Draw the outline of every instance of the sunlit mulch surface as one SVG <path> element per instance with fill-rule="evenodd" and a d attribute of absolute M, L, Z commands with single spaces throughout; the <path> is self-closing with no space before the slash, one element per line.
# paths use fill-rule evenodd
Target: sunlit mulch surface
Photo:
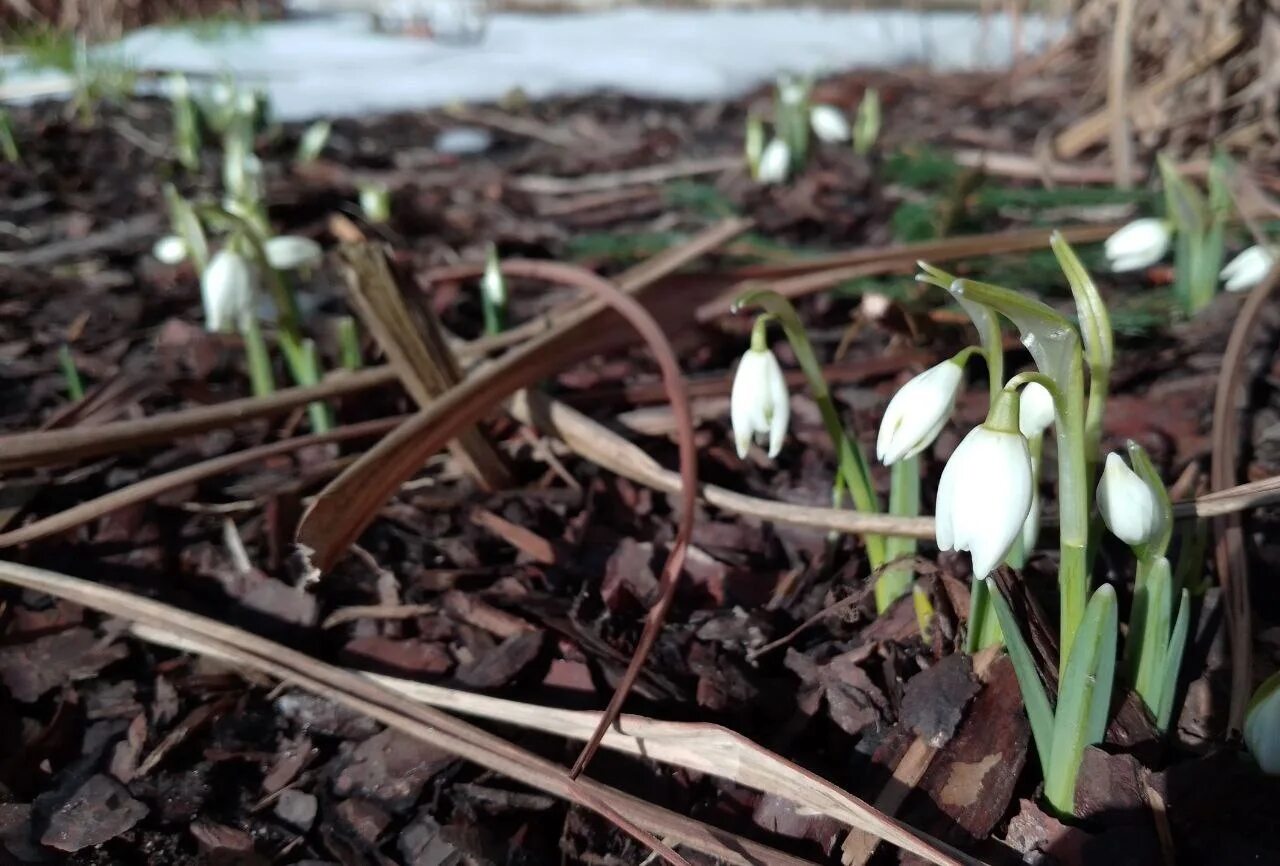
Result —
<path fill-rule="evenodd" d="M 974 665 L 954 648 L 967 608 L 967 558 L 943 556 L 921 574 L 940 614 L 929 642 L 920 640 L 909 603 L 874 619 L 859 541 L 708 510 L 700 511 L 681 593 L 627 710 L 660 718 L 721 723 L 871 801 L 915 741 L 937 751 L 899 813 L 904 820 L 992 862 L 1161 863 L 1164 829 L 1181 865 L 1276 862 L 1280 846 L 1273 816 L 1276 788 L 1220 746 L 1227 680 L 1216 589 L 1204 596 L 1184 673 L 1181 717 L 1170 743 L 1155 741 L 1141 712 L 1118 700 L 1112 743 L 1089 753 L 1081 784 L 1081 823 L 1068 828 L 1038 807 L 1038 772 L 1013 672 L 1003 658 Z M 0 723 L 10 743 L 0 764 L 0 842 L 17 862 L 134 863 L 638 863 L 646 853 L 597 817 L 473 767 L 307 694 L 130 637 L 120 624 L 44 596 L 3 592 Z M 305 580 L 290 545 L 302 508 L 363 444 L 309 448 L 192 485 L 5 554 L 9 558 L 128 589 L 219 618 L 336 663 L 534 703 L 599 710 L 630 655 L 674 530 L 673 499 L 596 468 L 498 416 L 485 427 L 512 463 L 513 487 L 483 494 L 443 455 L 389 503 L 354 553 L 316 583 Z M 298 128 L 263 143 L 276 226 L 332 244 L 333 214 L 359 222 L 357 187 L 374 180 L 392 189 L 392 223 L 365 230 L 385 239 L 412 274 L 478 257 L 490 239 L 508 256 L 563 259 L 613 274 L 733 213 L 758 224 L 658 293 L 674 306 L 744 264 L 909 239 L 1047 223 L 1122 219 L 1136 200 L 1078 191 L 1050 203 L 1034 184 L 965 172 L 938 154 L 978 146 L 1023 153 L 1060 108 L 1051 100 L 1011 107 L 990 80 L 885 77 L 886 152 L 867 161 L 829 147 L 793 186 L 760 190 L 734 166 L 746 104 L 683 106 L 604 96 L 451 116 L 442 112 L 338 123 L 322 162 L 291 166 Z M 192 270 L 159 265 L 146 251 L 165 229 L 161 183 L 212 194 L 217 155 L 192 179 L 167 158 L 168 120 L 159 103 L 106 110 L 87 128 L 50 104 L 16 112 L 23 164 L 0 167 L 0 424 L 7 431 L 99 425 L 248 395 L 238 342 L 203 332 Z M 1224 296 L 1192 323 L 1169 314 L 1160 272 L 1104 283 L 1122 333 L 1108 437 L 1140 439 L 1184 497 L 1203 487 L 1214 384 L 1239 298 Z M 903 276 L 849 283 L 800 303 L 842 411 L 868 448 L 885 402 L 899 380 L 965 345 L 964 321 Z M 833 461 L 813 402 L 796 385 L 790 442 L 778 460 L 736 458 L 726 426 L 731 367 L 745 346 L 747 322 L 721 314 L 672 334 L 695 392 L 702 479 L 769 499 L 828 505 Z M 11 529 L 149 476 L 306 430 L 304 413 L 0 478 L 0 528 Z M 842 828 L 746 788 L 602 751 L 589 773 L 652 801 L 820 863 L 838 861 Z M 637 349 L 567 368 L 547 388 L 674 467 L 671 420 L 651 361 Z M 1244 480 L 1280 472 L 1275 307 L 1250 358 Z M 1273 508 L 1247 519 L 1262 672 L 1274 664 L 1280 592 L 1268 577 L 1280 563 Z M 973 274 L 1042 288 L 1051 303 L 1065 304 L 1065 290 L 1041 255 L 953 264 Z M 649 184 L 549 187 L 546 180 L 721 159 L 720 168 Z M 472 339 L 482 328 L 474 284 L 422 285 L 451 332 Z M 340 281 L 327 271 L 305 290 L 309 330 L 334 359 L 333 318 L 346 313 Z M 925 463 L 927 504 L 946 456 L 985 409 L 985 383 L 976 381 Z M 382 387 L 334 404 L 341 424 L 410 410 L 399 388 Z M 521 321 L 569 298 L 565 290 L 527 284 L 514 293 L 512 320 Z M 91 393 L 89 406 L 69 406 L 57 356 L 66 343 Z M 1022 584 L 1049 607 L 1055 602 L 1052 553 L 1034 558 Z M 524 746 L 567 764 L 577 745 L 494 724 Z M 864 81 L 854 76 L 819 86 L 818 98 L 856 106 Z M 753 652 L 839 600 L 859 599 L 769 652 Z M 897 298 L 888 316 L 867 319 L 860 298 L 869 290 Z M 328 625 L 331 616 L 355 604 L 381 607 Z M 1096 574 L 1108 576 L 1113 552 L 1103 547 Z M 875 863 L 899 858 L 883 845 Z"/>

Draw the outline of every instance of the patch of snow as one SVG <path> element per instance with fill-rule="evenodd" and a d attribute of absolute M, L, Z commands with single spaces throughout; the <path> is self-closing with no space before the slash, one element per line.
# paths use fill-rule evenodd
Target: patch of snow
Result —
<path fill-rule="evenodd" d="M 694 100 L 732 98 L 787 71 L 818 74 L 852 68 L 888 68 L 921 63 L 943 71 L 1008 67 L 1014 56 L 1014 29 L 1008 16 L 958 12 L 779 10 L 668 10 L 633 9 L 567 15 L 492 14 L 484 40 L 474 45 L 449 45 L 413 37 L 375 32 L 367 15 L 356 13 L 308 16 L 235 29 L 214 40 L 184 28 L 156 27 L 133 32 L 114 48 L 139 68 L 230 75 L 268 92 L 276 117 L 289 120 L 376 113 L 497 100 L 518 86 L 530 99 L 611 90 L 647 97 Z M 1021 19 L 1019 51 L 1030 54 L 1040 50 L 1066 30 L 1061 22 L 1027 15 Z"/>

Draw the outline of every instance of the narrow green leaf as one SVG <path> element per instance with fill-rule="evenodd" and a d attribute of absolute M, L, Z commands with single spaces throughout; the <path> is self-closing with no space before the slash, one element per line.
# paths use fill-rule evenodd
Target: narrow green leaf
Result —
<path fill-rule="evenodd" d="M 1062 815 L 1073 814 L 1076 782 L 1084 749 L 1100 741 L 1104 735 L 1114 673 L 1116 634 L 1118 629 L 1115 591 L 1110 585 L 1105 584 L 1096 591 L 1088 604 L 1067 662 L 1061 675 L 1048 772 L 1046 776 L 1045 793 L 1050 805 Z"/>
<path fill-rule="evenodd" d="M 1050 772 L 1055 716 L 1034 660 L 1008 604 L 989 578 L 975 582 L 975 589 L 980 584 L 985 586 L 1005 638 L 1005 643 L 1018 680 L 1020 690 L 1031 726 L 1034 741 L 1043 773 L 1047 778 Z"/>
<path fill-rule="evenodd" d="M 920 512 L 920 469 L 918 456 L 900 460 L 891 467 L 891 482 L 889 506 L 890 513 L 897 516 L 918 517 Z M 913 584 L 915 575 L 913 567 L 907 566 L 897 566 L 882 573 L 876 583 L 875 594 L 877 613 L 884 613 L 893 602 L 908 592 Z M 885 550 L 886 562 L 917 552 L 918 539 L 904 536 L 892 536 L 885 539 Z"/>
<path fill-rule="evenodd" d="M 1111 370 L 1114 354 L 1114 337 L 1107 308 L 1094 282 L 1074 250 L 1060 233 L 1056 231 L 1051 235 L 1050 245 L 1070 286 L 1075 302 L 1087 359 L 1092 372 L 1101 369 Z"/>
<path fill-rule="evenodd" d="M 83 383 L 68 346 L 64 343 L 59 347 L 58 356 L 59 363 L 69 397 L 73 401 L 81 401 L 85 395 Z"/>
<path fill-rule="evenodd" d="M 1159 682 L 1173 616 L 1172 603 L 1172 578 L 1168 560 L 1161 557 L 1152 562 L 1147 574 L 1144 588 L 1147 597 L 1145 622 L 1141 633 L 1135 636 L 1139 641 L 1135 671 L 1134 687 L 1150 711 L 1155 712 Z"/>
<path fill-rule="evenodd" d="M 1164 666 L 1159 687 L 1159 694 L 1155 714 L 1157 727 L 1162 732 L 1167 732 L 1170 724 L 1177 690 L 1178 677 L 1189 630 L 1190 612 L 1190 597 L 1187 590 L 1183 588 L 1178 612 L 1164 657 Z"/>

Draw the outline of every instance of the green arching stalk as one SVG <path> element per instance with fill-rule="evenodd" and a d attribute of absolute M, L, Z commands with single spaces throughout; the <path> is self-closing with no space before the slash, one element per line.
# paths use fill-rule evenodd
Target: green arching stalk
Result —
<path fill-rule="evenodd" d="M 899 516 L 918 517 L 920 509 L 920 469 L 918 456 L 903 459 L 891 467 L 891 484 L 889 504 L 889 513 Z M 895 566 L 882 573 L 875 584 L 875 597 L 877 613 L 884 613 L 893 602 L 910 591 L 915 577 L 914 568 L 909 566 Z M 917 553 L 918 542 L 914 537 L 892 536 L 885 540 L 886 561 L 891 561 L 902 556 Z"/>
<path fill-rule="evenodd" d="M 857 509 L 867 513 L 879 513 L 880 507 L 871 479 L 869 467 L 861 448 L 845 432 L 809 339 L 794 308 L 786 298 L 771 290 L 755 290 L 742 295 L 732 306 L 735 311 L 750 306 L 760 307 L 781 325 L 809 385 L 811 394 L 820 411 L 827 432 L 837 453 L 839 470 Z M 869 559 L 873 568 L 877 568 L 887 561 L 883 536 L 868 534 L 865 539 Z M 753 331 L 753 348 L 756 339 Z"/>
<path fill-rule="evenodd" d="M 247 316 L 241 323 L 241 333 L 244 340 L 246 356 L 252 391 L 255 397 L 267 396 L 275 392 L 275 383 L 268 348 L 256 316 Z"/>
<path fill-rule="evenodd" d="M 85 391 L 83 383 L 68 346 L 64 343 L 59 347 L 58 356 L 59 364 L 67 389 L 69 399 L 73 401 L 81 401 L 85 395 Z"/>
<path fill-rule="evenodd" d="M 1051 247 L 1070 285 L 1076 305 L 1082 339 L 1089 370 L 1089 389 L 1085 423 L 1086 455 L 1089 465 L 1089 477 L 1093 477 L 1093 468 L 1098 464 L 1102 433 L 1102 426 L 1114 357 L 1114 336 L 1109 314 L 1095 284 L 1075 252 L 1062 235 L 1055 231 L 1051 237 Z"/>
<path fill-rule="evenodd" d="M 337 320 L 337 337 L 340 350 L 341 366 L 348 371 L 360 370 L 363 365 L 359 336 L 355 319 L 349 316 L 345 316 Z"/>
<path fill-rule="evenodd" d="M 999 286 L 962 279 L 953 282 L 947 289 L 954 295 L 988 307 L 1011 320 L 1021 333 L 1023 343 L 1032 355 L 1040 372 L 1051 378 L 1057 387 L 1055 429 L 1058 457 L 1060 528 L 1060 621 L 1061 661 L 1065 663 L 1083 617 L 1090 587 L 1088 556 L 1090 493 L 1085 431 L 1086 409 L 1084 383 L 1084 364 L 1080 335 L 1066 319 L 1046 305 Z M 932 279 L 936 274 L 927 270 Z"/>

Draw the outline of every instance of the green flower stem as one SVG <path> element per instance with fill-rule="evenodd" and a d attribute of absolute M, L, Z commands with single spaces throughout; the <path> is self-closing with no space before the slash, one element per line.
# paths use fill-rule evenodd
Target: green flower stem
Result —
<path fill-rule="evenodd" d="M 341 364 L 343 368 L 349 371 L 355 371 L 361 369 L 363 363 L 358 331 L 355 320 L 349 316 L 338 319 L 337 325 L 337 337 L 340 349 Z"/>
<path fill-rule="evenodd" d="M 891 467 L 891 483 L 889 509 L 892 515 L 915 517 L 920 515 L 920 469 L 918 456 L 901 460 Z M 914 568 L 902 566 L 889 569 L 882 573 L 875 585 L 875 596 L 877 613 L 884 613 L 891 604 L 910 590 L 914 582 Z M 893 536 L 885 540 L 886 562 L 917 552 L 918 542 L 914 537 Z"/>
<path fill-rule="evenodd" d="M 861 448 L 845 432 L 810 341 L 794 308 L 786 298 L 771 290 L 757 290 L 744 294 L 732 305 L 735 311 L 750 306 L 760 307 L 780 323 L 807 380 L 811 394 L 820 411 L 827 432 L 837 453 L 840 473 L 857 509 L 867 513 L 879 513 L 880 507 L 871 479 L 869 467 Z M 882 536 L 867 534 L 864 539 L 872 568 L 878 568 L 886 562 L 885 540 Z M 753 348 L 757 338 L 753 330 Z"/>
<path fill-rule="evenodd" d="M 247 364 L 254 396 L 261 397 L 274 393 L 275 389 L 274 377 L 267 345 L 256 317 L 249 316 L 241 324 L 241 332 L 244 340 Z"/>
<path fill-rule="evenodd" d="M 64 344 L 59 347 L 58 356 L 59 364 L 66 385 L 69 398 L 73 401 L 78 401 L 84 399 L 85 391 L 82 380 L 68 346 Z"/>
<path fill-rule="evenodd" d="M 282 329 L 278 335 L 279 344 L 296 383 L 301 386 L 305 387 L 319 384 L 321 377 L 320 364 L 314 341 L 307 339 L 298 340 L 291 332 Z M 331 414 L 326 404 L 318 401 L 308 404 L 308 412 L 313 432 L 322 433 L 329 431 L 333 425 Z"/>

